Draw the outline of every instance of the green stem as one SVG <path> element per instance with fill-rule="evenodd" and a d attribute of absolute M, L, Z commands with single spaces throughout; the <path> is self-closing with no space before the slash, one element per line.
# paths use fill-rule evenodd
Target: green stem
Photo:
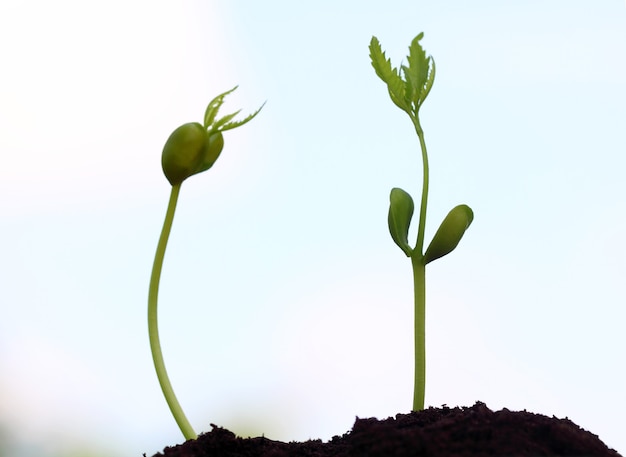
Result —
<path fill-rule="evenodd" d="M 155 368 L 160 385 L 168 405 L 178 425 L 186 440 L 196 439 L 197 435 L 189 423 L 176 397 L 167 374 L 164 362 L 159 339 L 157 315 L 158 292 L 161 273 L 165 252 L 174 217 L 181 184 L 172 186 L 169 202 L 164 223 L 157 248 L 150 281 L 148 303 L 148 324 L 150 345 Z"/>
<path fill-rule="evenodd" d="M 419 221 L 416 245 L 411 257 L 414 281 L 414 341 L 415 365 L 413 411 L 424 410 L 425 398 L 425 275 L 425 264 L 423 260 L 423 249 L 425 234 L 425 228 L 429 181 L 429 171 L 428 158 L 424 135 L 417 114 L 412 118 L 420 144 L 422 159 L 423 179 Z"/>
<path fill-rule="evenodd" d="M 421 258 L 423 254 L 423 248 L 425 233 L 426 214 L 429 185 L 429 168 L 427 150 L 424 137 L 424 134 L 420 124 L 419 119 L 416 114 L 414 118 L 412 117 L 415 129 L 419 139 L 421 151 L 422 159 L 423 179 L 421 200 L 419 221 L 416 245 L 415 249 Z"/>
<path fill-rule="evenodd" d="M 415 307 L 414 322 L 415 339 L 414 343 L 415 365 L 413 406 L 413 411 L 419 411 L 424 409 L 425 395 L 425 266 L 420 258 L 414 257 L 411 258 L 413 270 Z"/>

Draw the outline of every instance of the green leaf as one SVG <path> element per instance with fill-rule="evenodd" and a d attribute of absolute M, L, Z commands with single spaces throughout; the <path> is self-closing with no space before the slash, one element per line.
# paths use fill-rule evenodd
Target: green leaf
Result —
<path fill-rule="evenodd" d="M 241 126 L 245 124 L 254 118 L 261 110 L 265 105 L 265 101 L 259 109 L 249 115 L 245 118 L 239 121 L 237 121 L 229 122 L 223 125 L 220 129 L 220 131 L 224 131 L 236 128 Z"/>
<path fill-rule="evenodd" d="M 434 65 L 431 57 L 427 57 L 425 51 L 419 42 L 423 38 L 424 34 L 420 32 L 412 41 L 409 47 L 408 66 L 402 67 L 407 86 L 411 87 L 412 98 L 411 100 L 416 110 L 422 104 L 431 88 L 434 81 L 434 71 L 431 67 L 431 62 Z"/>
<path fill-rule="evenodd" d="M 213 122 L 213 123 L 210 127 L 211 132 L 212 131 L 218 131 L 222 130 L 223 125 L 227 124 L 230 121 L 237 115 L 239 114 L 241 110 L 239 110 L 235 112 L 222 117 L 218 120 Z"/>
<path fill-rule="evenodd" d="M 408 232 L 414 210 L 414 205 L 412 197 L 406 192 L 399 188 L 392 188 L 390 195 L 390 204 L 388 218 L 388 223 L 391 236 L 394 241 L 407 256 L 411 256 L 412 249 L 408 242 Z"/>
<path fill-rule="evenodd" d="M 392 67 L 390 59 L 387 59 L 385 53 L 383 52 L 377 37 L 372 37 L 370 44 L 370 56 L 372 65 L 376 73 L 387 85 L 389 94 L 392 101 L 400 108 L 410 114 L 411 108 L 409 104 L 407 104 L 405 94 L 405 84 L 400 76 L 397 68 Z"/>
<path fill-rule="evenodd" d="M 413 39 L 409 48 L 409 54 L 407 58 L 407 65 L 401 65 L 400 70 L 392 66 L 391 61 L 386 56 L 377 38 L 372 36 L 369 49 L 371 61 L 376 73 L 387 85 L 389 94 L 393 102 L 415 120 L 419 109 L 429 93 L 433 85 L 435 74 L 434 60 L 427 56 L 420 43 L 425 33 L 420 33 Z"/>
<path fill-rule="evenodd" d="M 421 33 L 413 39 L 409 48 L 409 54 L 407 59 L 408 63 L 408 67 L 404 67 L 405 77 L 413 86 L 418 94 L 424 86 L 425 83 L 428 77 L 429 65 L 429 61 L 424 50 L 419 42 L 425 34 Z"/>
<path fill-rule="evenodd" d="M 469 206 L 462 204 L 452 209 L 444 219 L 434 236 L 424 255 L 424 266 L 430 262 L 446 255 L 456 248 L 461 239 L 473 220 L 473 212 Z"/>
<path fill-rule="evenodd" d="M 224 101 L 224 98 L 229 94 L 236 90 L 238 86 L 235 87 L 215 97 L 208 105 L 205 112 L 204 121 L 204 127 L 207 129 L 212 125 L 219 110 Z"/>
<path fill-rule="evenodd" d="M 431 89 L 434 82 L 435 74 L 435 64 L 434 60 L 431 55 L 429 58 L 432 65 L 432 66 L 429 73 L 428 78 L 422 90 L 420 97 L 422 104 L 424 100 L 425 100 L 429 93 Z"/>

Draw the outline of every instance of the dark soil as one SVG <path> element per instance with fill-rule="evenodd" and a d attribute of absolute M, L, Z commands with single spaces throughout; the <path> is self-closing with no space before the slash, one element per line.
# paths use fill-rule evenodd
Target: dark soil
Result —
<path fill-rule="evenodd" d="M 380 457 L 465 456 L 620 456 L 617 452 L 606 447 L 597 436 L 580 428 L 568 419 L 560 419 L 527 412 L 515 412 L 505 409 L 495 412 L 487 408 L 485 404 L 478 402 L 474 406 L 461 408 L 431 408 L 382 420 L 357 418 L 352 430 L 340 437 L 336 436 L 326 443 L 320 440 L 285 443 L 261 437 L 244 439 L 236 436 L 231 432 L 211 424 L 213 430 L 181 445 L 167 448 L 153 457 Z"/>

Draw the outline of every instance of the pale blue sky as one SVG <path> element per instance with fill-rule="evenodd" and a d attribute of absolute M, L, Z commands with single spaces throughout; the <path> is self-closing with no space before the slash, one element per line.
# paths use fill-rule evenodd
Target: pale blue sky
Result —
<path fill-rule="evenodd" d="M 448 210 L 460 202 L 472 206 L 476 219 L 455 253 L 430 265 L 427 274 L 427 405 L 470 405 L 480 399 L 493 409 L 505 407 L 570 418 L 619 451 L 626 451 L 620 416 L 626 405 L 625 349 L 626 170 L 626 8 L 623 1 L 444 1 L 343 2 L 145 1 L 4 1 L 0 6 L 0 278 L 0 421 L 24 455 L 66 455 L 88 447 L 119 455 L 150 454 L 183 440 L 160 393 L 150 357 L 146 324 L 146 297 L 151 264 L 170 189 L 160 169 L 160 150 L 171 131 L 184 122 L 199 121 L 210 98 L 239 83 L 224 109 L 251 111 L 268 100 L 258 119 L 226 136 L 225 150 L 213 169 L 184 183 L 163 274 L 160 315 L 165 360 L 179 398 L 197 432 L 215 422 L 243 435 L 260 434 L 279 440 L 326 439 L 349 430 L 356 416 L 385 417 L 410 410 L 412 390 L 412 292 L 410 264 L 388 236 L 386 221 L 389 189 L 399 186 L 418 197 L 421 178 L 418 145 L 408 117 L 392 104 L 369 62 L 367 45 L 374 34 L 397 65 L 415 34 L 425 32 L 422 44 L 437 62 L 437 78 L 421 114 L 430 155 L 431 183 L 427 229 L 429 239 Z"/>

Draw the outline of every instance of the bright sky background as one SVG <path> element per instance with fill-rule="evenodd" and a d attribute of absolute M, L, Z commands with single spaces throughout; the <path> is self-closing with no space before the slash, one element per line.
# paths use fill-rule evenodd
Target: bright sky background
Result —
<path fill-rule="evenodd" d="M 570 418 L 619 451 L 626 452 L 622 420 L 626 402 L 626 294 L 623 287 L 626 270 L 626 7 L 624 1 L 298 1 L 1 1 L 0 8 L 0 426 L 11 456 L 149 455 L 183 440 L 160 392 L 150 356 L 146 319 L 148 279 L 170 188 L 160 169 L 161 148 L 172 130 L 184 122 L 200 121 L 207 103 L 215 95 L 239 83 L 223 110 L 251 112 L 267 99 L 267 105 L 252 123 L 225 135 L 225 150 L 213 169 L 184 183 L 164 268 L 159 318 L 165 359 L 177 395 L 196 431 L 208 431 L 212 422 L 242 434 L 285 440 L 327 439 L 351 429 L 355 416 L 383 418 L 410 410 L 412 394 L 412 289 L 410 263 L 390 239 L 386 226 L 389 189 L 400 186 L 419 198 L 421 177 L 418 144 L 408 117 L 393 105 L 371 67 L 367 47 L 373 34 L 397 65 L 415 34 L 426 32 L 422 44 L 437 62 L 437 78 L 421 114 L 430 156 L 431 182 L 427 230 L 429 240 L 449 208 L 465 202 L 475 210 L 475 221 L 455 252 L 427 269 L 427 405 L 471 405 L 479 399 L 495 410 L 504 407 Z"/>

